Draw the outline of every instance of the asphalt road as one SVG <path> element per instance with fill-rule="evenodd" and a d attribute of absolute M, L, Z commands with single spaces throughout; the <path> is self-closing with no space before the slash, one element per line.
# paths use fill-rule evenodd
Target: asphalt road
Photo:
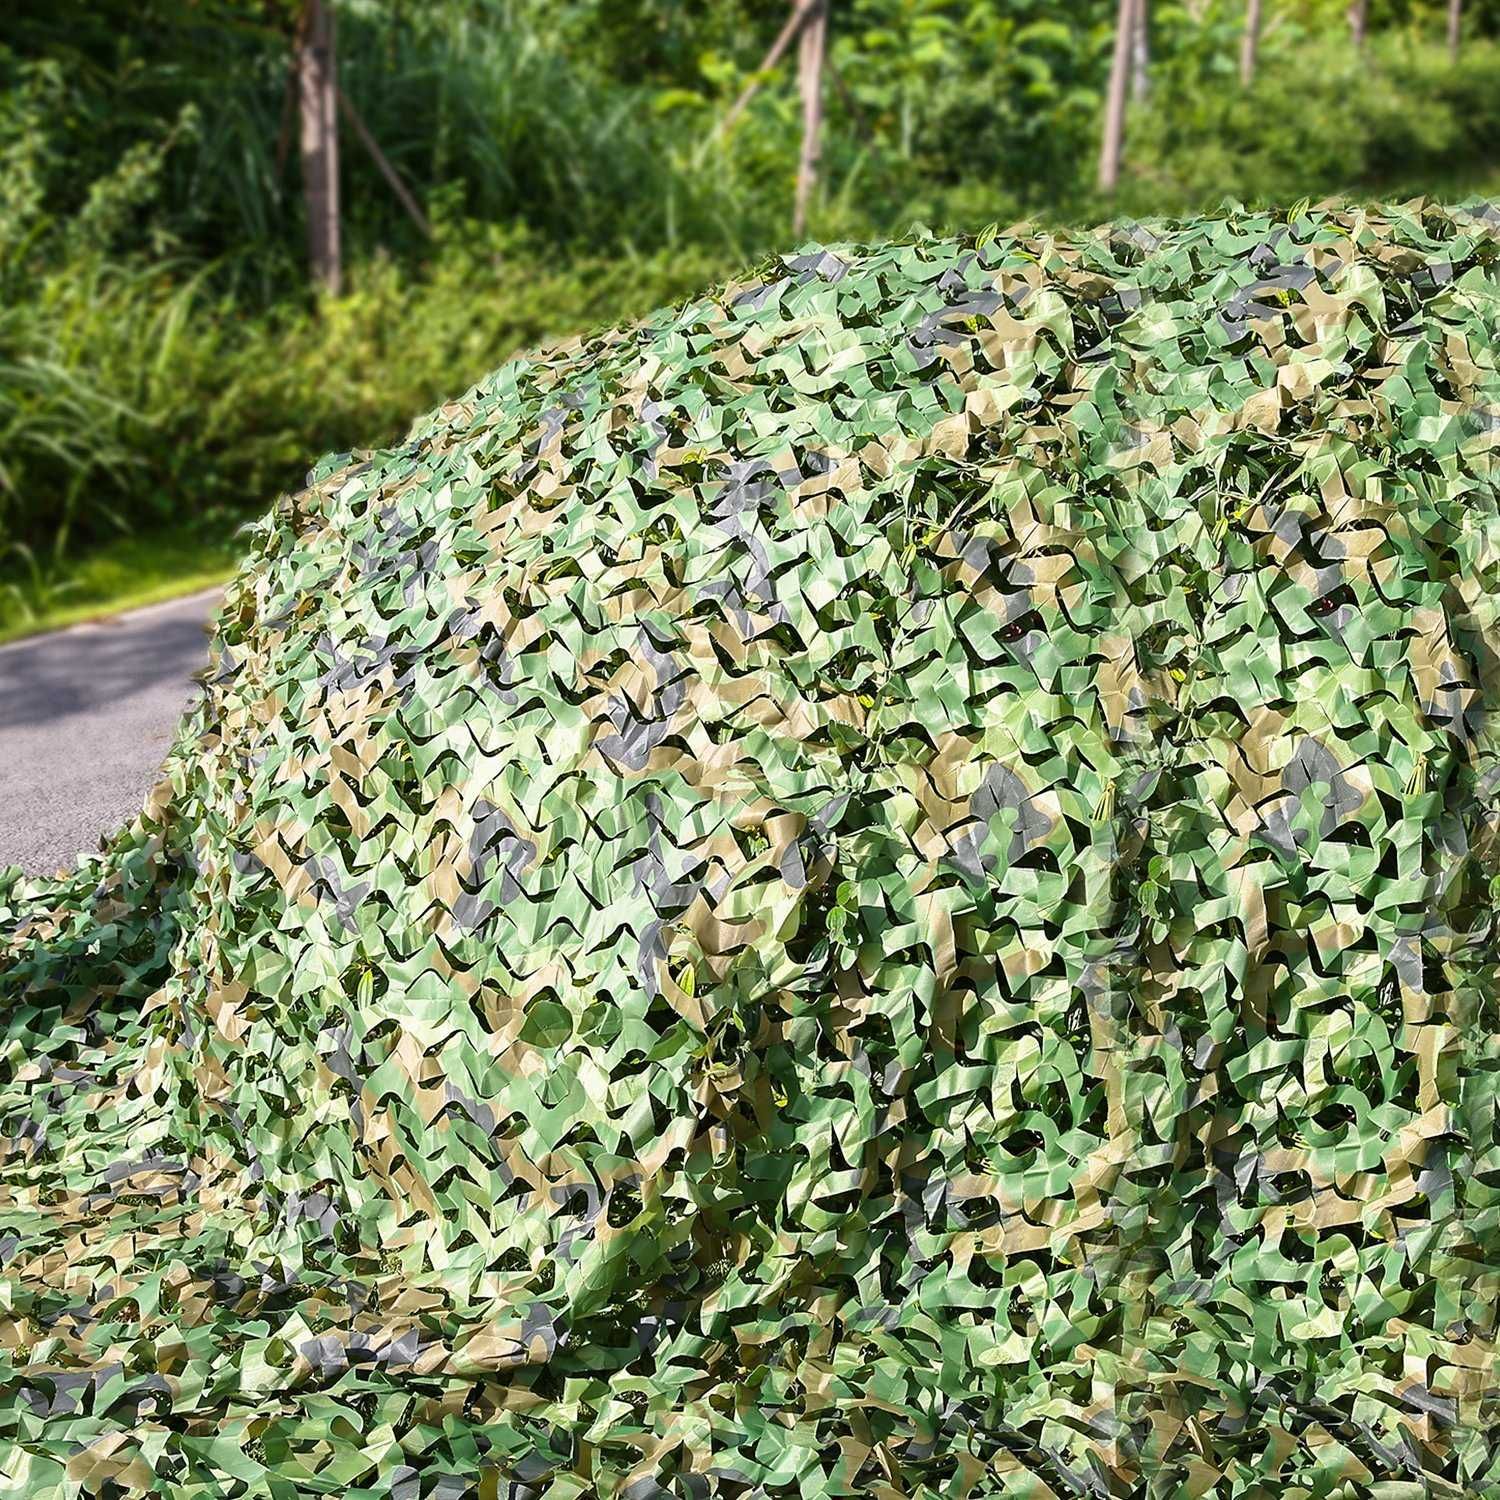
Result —
<path fill-rule="evenodd" d="M 0 647 L 0 866 L 17 863 L 32 874 L 50 874 L 67 865 L 138 811 L 151 787 L 183 711 L 198 690 L 189 679 L 207 663 L 206 626 L 219 600 L 218 589 L 187 598 Z"/>

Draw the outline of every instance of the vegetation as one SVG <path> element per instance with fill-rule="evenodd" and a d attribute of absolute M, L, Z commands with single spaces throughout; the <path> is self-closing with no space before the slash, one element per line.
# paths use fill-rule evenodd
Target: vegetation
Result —
<path fill-rule="evenodd" d="M 57 628 L 149 605 L 222 584 L 233 572 L 243 550 L 244 523 L 226 510 L 168 528 L 146 530 L 98 543 L 69 558 L 65 573 L 22 575 L 16 582 L 16 592 L 30 607 L 0 612 L 0 644 L 35 631 L 41 621 L 45 628 Z"/>
<path fill-rule="evenodd" d="M 426 239 L 355 140 L 343 146 L 346 295 L 320 305 L 309 289 L 287 61 L 298 7 L 289 0 L 109 0 L 80 9 L 16 0 L 0 33 L 0 630 L 78 603 L 79 567 L 93 550 L 139 532 L 224 531 L 299 478 L 317 453 L 389 440 L 416 413 L 526 344 L 645 311 L 786 242 L 800 135 L 795 87 L 783 65 L 722 142 L 711 133 L 787 13 L 784 0 L 340 0 L 338 42 L 341 85 L 434 227 Z M 1267 2 L 1253 88 L 1240 87 L 1241 0 L 1154 0 L 1149 99 L 1132 104 L 1118 201 L 1101 200 L 1093 179 L 1113 38 L 1114 0 L 1077 0 L 1065 25 L 1045 0 L 843 0 L 835 5 L 821 182 L 809 229 L 821 239 L 898 235 L 917 221 L 938 228 L 1197 210 L 1223 202 L 1483 189 L 1500 134 L 1500 6 L 1470 0 L 1458 63 L 1446 51 L 1444 4 L 1375 3 L 1368 48 L 1356 54 L 1339 3 Z"/>

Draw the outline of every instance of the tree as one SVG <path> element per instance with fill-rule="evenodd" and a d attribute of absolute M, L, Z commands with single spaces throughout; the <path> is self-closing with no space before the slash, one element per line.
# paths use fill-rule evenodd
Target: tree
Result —
<path fill-rule="evenodd" d="M 1248 88 L 1252 84 L 1256 70 L 1262 15 L 1262 0 L 1246 0 L 1246 14 L 1241 46 L 1240 65 L 1240 80 L 1243 87 Z"/>
<path fill-rule="evenodd" d="M 1104 193 L 1113 193 L 1117 186 L 1122 153 L 1128 80 L 1135 31 L 1138 0 L 1118 0 L 1113 53 L 1106 106 L 1099 170 L 1099 187 Z"/>
<path fill-rule="evenodd" d="M 1459 59 L 1462 22 L 1462 0 L 1449 0 L 1447 16 L 1447 41 L 1450 60 L 1455 63 Z"/>
<path fill-rule="evenodd" d="M 336 56 L 333 9 L 328 0 L 306 0 L 296 39 L 301 159 L 308 230 L 310 271 L 315 282 L 328 294 L 337 296 L 341 290 L 342 270 L 340 235 Z"/>

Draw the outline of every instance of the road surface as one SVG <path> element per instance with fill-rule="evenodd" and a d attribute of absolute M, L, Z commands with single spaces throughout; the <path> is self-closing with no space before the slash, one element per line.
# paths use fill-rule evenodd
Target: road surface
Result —
<path fill-rule="evenodd" d="M 31 874 L 50 874 L 72 862 L 141 809 L 182 713 L 197 690 L 189 678 L 207 664 L 206 626 L 220 599 L 216 590 L 0 647 L 0 866 L 17 863 Z"/>

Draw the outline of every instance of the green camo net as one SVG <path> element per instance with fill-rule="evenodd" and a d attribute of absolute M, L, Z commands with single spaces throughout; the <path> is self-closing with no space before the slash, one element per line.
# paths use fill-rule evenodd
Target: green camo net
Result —
<path fill-rule="evenodd" d="M 678 1500 L 736 1497 L 1500 1496 L 1500 938 L 1500 211 L 1416 205 L 805 251 L 646 323 L 512 361 L 386 452 L 326 460 L 258 529 L 217 624 L 206 683 L 141 819 L 69 878 L 0 881 L 0 1494 Z"/>

